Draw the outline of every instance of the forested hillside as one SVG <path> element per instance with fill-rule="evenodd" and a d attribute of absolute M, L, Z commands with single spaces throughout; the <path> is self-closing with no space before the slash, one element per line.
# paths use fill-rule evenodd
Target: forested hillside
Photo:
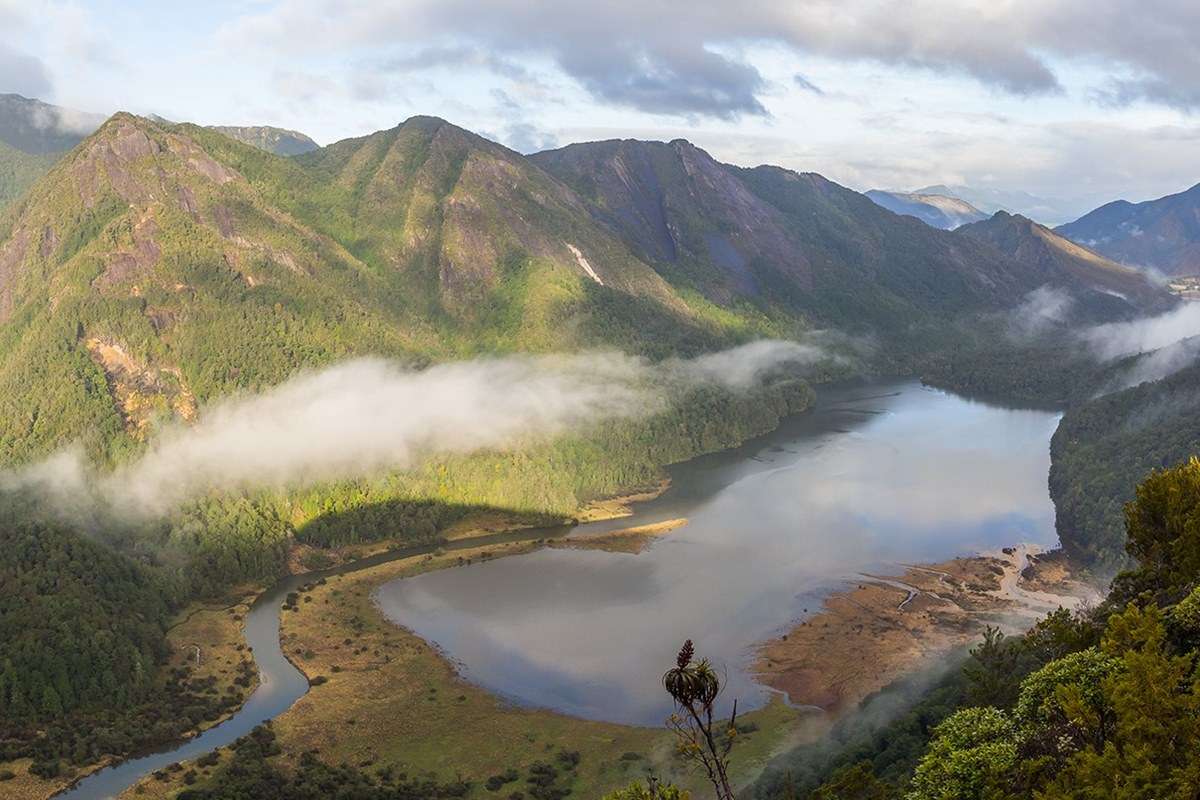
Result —
<path fill-rule="evenodd" d="M 58 107 L 14 94 L 0 94 L 0 218 L 7 206 L 17 199 L 61 157 L 104 121 L 104 117 Z"/>
<path fill-rule="evenodd" d="M 1058 233 L 1095 250 L 1114 260 L 1137 267 L 1157 270 L 1170 275 L 1193 275 L 1200 271 L 1200 218 L 1196 215 L 1200 204 L 1200 184 L 1180 193 L 1137 203 L 1117 200 L 1102 206 L 1075 220 L 1056 229 Z"/>
<path fill-rule="evenodd" d="M 54 154 L 47 155 L 26 153 L 0 141 L 0 213 L 40 177 L 48 171 L 56 159 Z"/>
<path fill-rule="evenodd" d="M 1120 577 L 1105 602 L 1093 610 L 1054 612 L 1023 636 L 1007 638 L 991 630 L 960 668 L 954 668 L 906 710 L 888 712 L 887 697 L 868 701 L 865 716 L 845 722 L 828 743 L 804 747 L 779 761 L 754 790 L 757 798 L 960 800 L 1027 798 L 1192 797 L 1200 786 L 1200 686 L 1196 666 L 1200 645 L 1200 547 L 1194 522 L 1200 507 L 1200 462 L 1193 460 L 1146 476 L 1124 511 L 1126 548 L 1136 567 Z M 873 713 L 889 715 L 873 723 Z"/>
<path fill-rule="evenodd" d="M 1148 471 L 1172 465 L 1200 451 L 1200 365 L 1193 365 L 1167 378 L 1102 396 L 1067 411 L 1052 441 L 1051 495 L 1056 505 L 1056 525 L 1064 548 L 1073 556 L 1106 572 L 1125 564 L 1123 505 L 1134 497 L 1135 485 Z"/>
<path fill-rule="evenodd" d="M 165 624 L 187 600 L 217 596 L 241 581 L 268 583 L 281 573 L 295 541 L 321 548 L 384 538 L 426 542 L 472 511 L 498 511 L 530 523 L 566 522 L 590 500 L 654 483 L 663 465 L 740 443 L 808 406 L 814 383 L 863 367 L 901 373 L 924 363 L 958 363 L 972 352 L 951 346 L 965 330 L 972 341 L 990 339 L 997 321 L 1051 276 L 1073 292 L 1107 287 L 1106 265 L 1039 263 L 976 238 L 943 232 L 893 214 L 819 176 L 766 167 L 744 170 L 722 165 L 688 143 L 604 143 L 528 158 L 440 120 L 418 116 L 392 129 L 285 159 L 212 130 L 119 114 L 60 161 L 0 220 L 0 466 L 14 468 L 74 446 L 100 475 L 137 459 L 165 432 L 188 429 L 220 399 L 272 388 L 299 371 L 371 354 L 416 368 L 448 360 L 511 353 L 616 349 L 656 363 L 770 336 L 803 339 L 819 327 L 858 337 L 813 336 L 825 357 L 746 392 L 708 382 L 658 387 L 665 405 L 619 423 L 584 427 L 501 451 L 436 456 L 367 478 L 200 494 L 157 516 L 137 516 L 74 496 L 85 513 L 56 517 L 34 514 L 6 487 L 0 566 L 29 601 L 2 620 L 26 633 L 0 639 L 0 715 L 6 756 L 35 758 L 45 774 L 170 738 L 238 703 L 163 668 Z M 47 644 L 64 638 L 81 643 L 66 659 Z M 1160 295 L 1130 293 L 1136 306 L 1157 307 Z"/>
<path fill-rule="evenodd" d="M 665 143 L 624 140 L 577 144 L 533 156 L 533 161 L 564 181 L 588 201 L 592 215 L 633 244 L 637 252 L 675 285 L 687 287 L 723 305 L 749 304 L 786 316 L 798 315 L 818 325 L 887 337 L 898 352 L 934 350 L 949 321 L 966 321 L 983 312 L 1012 308 L 1029 292 L 1048 283 L 1083 293 L 1106 289 L 1115 278 L 1136 295 L 1135 304 L 1164 302 L 1165 295 L 1128 270 L 1115 277 L 1110 264 L 1046 264 L 1014 252 L 1005 252 L 983 239 L 935 229 L 877 206 L 870 199 L 819 176 L 765 165 L 748 170 L 723 164 L 684 140 Z"/>

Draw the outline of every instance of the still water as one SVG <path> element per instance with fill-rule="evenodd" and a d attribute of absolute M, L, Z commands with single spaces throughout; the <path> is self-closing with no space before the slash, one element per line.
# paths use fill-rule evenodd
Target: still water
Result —
<path fill-rule="evenodd" d="M 592 533 L 686 516 L 691 522 L 640 554 L 550 549 L 392 581 L 376 591 L 376 602 L 390 619 L 440 646 L 467 678 L 519 704 L 551 708 L 577 716 L 636 724 L 661 724 L 671 707 L 658 682 L 685 637 L 728 674 L 727 698 L 737 697 L 742 710 L 764 703 L 769 693 L 747 673 L 755 645 L 819 609 L 821 598 L 862 573 L 898 573 L 906 563 L 937 560 L 1023 542 L 1054 545 L 1054 509 L 1048 495 L 1049 442 L 1059 417 L 1045 412 L 1007 409 L 968 400 L 907 381 L 824 389 L 813 411 L 789 421 L 781 430 L 733 451 L 698 459 L 671 469 L 672 489 L 625 520 L 581 526 L 577 533 Z"/>

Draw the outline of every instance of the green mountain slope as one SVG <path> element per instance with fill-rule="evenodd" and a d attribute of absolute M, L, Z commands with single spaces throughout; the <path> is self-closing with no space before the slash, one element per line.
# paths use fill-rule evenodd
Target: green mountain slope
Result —
<path fill-rule="evenodd" d="M 720 305 L 742 302 L 785 315 L 799 315 L 820 325 L 887 335 L 922 325 L 944 325 L 947 319 L 1015 305 L 1024 294 L 1044 283 L 1044 269 L 1006 254 L 984 240 L 939 230 L 881 208 L 868 198 L 814 174 L 801 174 L 776 167 L 737 168 L 719 163 L 703 151 L 682 140 L 665 143 L 626 140 L 579 144 L 535 155 L 531 159 L 587 197 L 594 216 L 621 235 L 671 282 L 693 288 Z M 1088 288 L 1107 279 L 1103 273 L 1089 274 L 1085 271 L 1064 277 L 1070 284 Z"/>
<path fill-rule="evenodd" d="M 490 352 L 607 346 L 656 355 L 717 347 L 754 332 L 757 321 L 722 312 L 702 300 L 688 301 L 589 215 L 574 192 L 515 153 L 438 120 L 418 118 L 384 132 L 293 159 L 279 158 L 200 127 L 164 125 L 122 114 L 109 121 L 34 187 L 0 243 L 0 459 L 10 462 L 53 450 L 83 435 L 91 452 L 114 457 L 165 418 L 189 418 L 198 406 L 230 391 L 274 385 L 299 368 L 370 353 L 421 361 Z"/>
<path fill-rule="evenodd" d="M 17 199 L 39 178 L 50 169 L 57 157 L 53 154 L 43 155 L 26 153 L 0 141 L 0 211 Z"/>
<path fill-rule="evenodd" d="M 1129 274 L 1098 258 L 1038 259 L 997 239 L 935 230 L 818 176 L 769 167 L 741 169 L 723 165 L 688 143 L 601 142 L 526 157 L 436 118 L 416 117 L 392 129 L 285 159 L 195 125 L 172 125 L 120 114 L 109 121 L 38 183 L 0 237 L 0 460 L 21 460 L 84 437 L 90 453 L 116 459 L 166 418 L 189 419 L 201 405 L 227 393 L 277 384 L 298 368 L 369 353 L 422 361 L 498 352 L 613 347 L 654 357 L 694 353 L 764 334 L 790 335 L 812 325 L 870 334 L 886 342 L 889 356 L 911 357 L 937 345 L 951 322 L 970 327 L 980 313 L 1010 308 L 1051 276 L 1069 288 L 1129 287 Z M 1130 298 L 1140 308 L 1160 299 L 1149 291 Z"/>
<path fill-rule="evenodd" d="M 1170 298 L 1161 288 L 1154 285 L 1139 271 L 1116 263 L 1025 217 L 1000 211 L 991 218 L 961 227 L 959 233 L 988 242 L 1016 261 L 1029 266 L 1047 285 L 1071 289 L 1086 288 L 1104 297 L 1089 297 L 1091 303 L 1111 304 L 1114 299 L 1128 302 L 1128 312 L 1163 310 L 1172 305 Z"/>
<path fill-rule="evenodd" d="M 1056 525 L 1065 550 L 1082 563 L 1093 565 L 1103 572 L 1126 566 L 1123 505 L 1133 498 L 1135 485 L 1151 470 L 1174 465 L 1200 452 L 1200 365 L 1194 364 L 1162 380 L 1104 395 L 1067 412 L 1053 438 L 1050 489 L 1056 508 Z"/>

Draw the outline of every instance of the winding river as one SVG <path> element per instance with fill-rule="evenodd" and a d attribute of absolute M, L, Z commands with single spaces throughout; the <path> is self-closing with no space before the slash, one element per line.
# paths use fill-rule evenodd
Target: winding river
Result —
<path fill-rule="evenodd" d="M 360 570 L 402 558 L 430 553 L 437 549 L 451 551 L 484 545 L 566 534 L 566 529 L 552 531 L 522 531 L 496 534 L 460 542 L 397 549 L 339 567 L 287 577 L 255 599 L 244 620 L 244 636 L 258 666 L 260 683 L 243 706 L 227 720 L 182 743 L 98 771 L 84 778 L 68 789 L 54 796 L 54 800 L 109 800 L 151 773 L 177 762 L 196 758 L 208 752 L 229 745 L 261 724 L 282 714 L 308 691 L 308 679 L 284 657 L 279 638 L 282 603 L 289 592 L 318 579 Z"/>
<path fill-rule="evenodd" d="M 657 679 L 685 636 L 696 640 L 698 650 L 728 670 L 730 692 L 744 709 L 762 703 L 768 695 L 747 670 L 755 645 L 820 607 L 822 597 L 862 573 L 899 572 L 903 563 L 936 560 L 1024 541 L 1042 545 L 1054 544 L 1053 509 L 1048 496 L 1049 439 L 1058 420 L 1054 414 L 998 408 L 902 381 L 824 388 L 813 411 L 788 420 L 779 430 L 736 449 L 671 467 L 672 489 L 623 520 L 579 526 L 578 532 L 595 533 L 686 516 L 691 522 L 640 555 L 554 548 L 391 581 L 378 589 L 375 600 L 388 617 L 441 647 L 469 679 L 517 703 L 550 708 L 583 717 L 638 724 L 660 724 L 668 710 Z M 288 578 L 256 599 L 245 620 L 245 636 L 260 669 L 260 684 L 234 716 L 181 745 L 98 771 L 56 797 L 77 800 L 111 798 L 155 770 L 224 746 L 288 709 L 308 688 L 306 679 L 284 658 L 279 641 L 280 606 L 285 595 L 305 582 L 432 550 L 422 547 L 388 553 L 344 567 Z M 504 534 L 444 546 L 446 550 L 566 533 L 544 531 Z"/>

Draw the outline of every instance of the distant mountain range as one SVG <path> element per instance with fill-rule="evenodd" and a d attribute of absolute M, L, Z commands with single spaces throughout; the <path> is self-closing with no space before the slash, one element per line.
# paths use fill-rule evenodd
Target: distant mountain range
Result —
<path fill-rule="evenodd" d="M 18 197 L 60 157 L 103 123 L 104 117 L 70 110 L 13 94 L 0 94 L 0 209 Z"/>
<path fill-rule="evenodd" d="M 1007 255 L 1032 269 L 1041 270 L 1048 285 L 1063 285 L 1065 275 L 1086 283 L 1107 297 L 1091 297 L 1093 305 L 1112 303 L 1112 299 L 1134 299 L 1141 308 L 1150 309 L 1157 305 L 1165 308 L 1160 290 L 1145 280 L 1138 270 L 1117 263 L 1025 217 L 1001 211 L 986 220 L 969 224 L 958 229 L 961 234 L 989 242 Z"/>
<path fill-rule="evenodd" d="M 961 199 L 941 194 L 924 194 L 870 190 L 864 193 L 877 204 L 898 214 L 913 216 L 934 227 L 951 230 L 968 223 L 987 219 L 988 215 Z"/>
<path fill-rule="evenodd" d="M 937 184 L 914 190 L 913 194 L 949 196 L 964 201 L 988 215 L 1003 211 L 1021 215 L 1046 225 L 1055 225 L 1073 219 L 1088 206 L 1060 198 L 1048 198 L 1017 190 L 1008 190 L 991 187 Z"/>
<path fill-rule="evenodd" d="M 1100 207 L 1075 221 L 1057 228 L 1057 232 L 1124 264 L 1154 269 L 1169 275 L 1200 275 L 1200 184 L 1183 192 L 1140 203 L 1117 200 Z"/>
<path fill-rule="evenodd" d="M 209 129 L 117 114 L 36 182 L 0 237 L 0 461 L 83 437 L 101 452 L 162 417 L 182 416 L 223 393 L 277 383 L 296 369 L 367 352 L 428 361 L 482 352 L 613 347 L 654 356 L 700 351 L 763 335 L 794 335 L 813 326 L 874 335 L 899 354 L 919 332 L 1017 305 L 1031 290 L 1050 284 L 1073 292 L 1124 296 L 1124 315 L 1167 301 L 1138 274 L 1054 244 L 1046 255 L 1046 229 L 1025 224 L 1002 236 L 943 231 L 880 207 L 866 197 L 816 175 L 767 166 L 746 169 L 723 164 L 688 142 L 609 141 L 580 144 L 527 157 L 439 119 L 417 116 L 396 127 L 285 159 Z"/>
<path fill-rule="evenodd" d="M 214 130 L 265 151 L 284 156 L 299 155 L 317 150 L 320 146 L 305 134 L 295 131 L 267 126 L 209 126 Z"/>

